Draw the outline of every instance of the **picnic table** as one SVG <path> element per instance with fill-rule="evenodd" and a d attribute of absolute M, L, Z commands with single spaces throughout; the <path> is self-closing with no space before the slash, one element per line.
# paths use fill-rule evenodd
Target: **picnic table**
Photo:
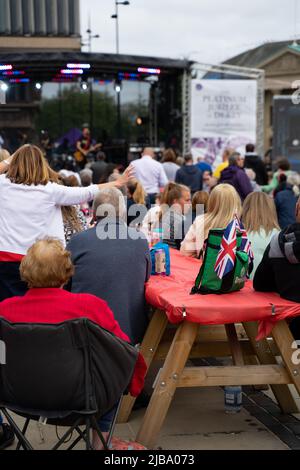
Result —
<path fill-rule="evenodd" d="M 300 367 L 293 358 L 295 344 L 287 323 L 288 320 L 300 314 L 300 305 L 283 299 L 276 293 L 258 293 L 253 290 L 252 284 L 249 280 L 243 290 L 231 294 L 189 295 L 200 267 L 200 260 L 183 257 L 178 251 L 171 250 L 171 277 L 152 276 L 146 287 L 146 300 L 155 310 L 141 346 L 141 351 L 149 368 L 154 359 L 164 359 L 163 366 L 156 381 L 154 391 L 137 435 L 136 440 L 150 449 L 154 446 L 177 388 L 190 387 L 244 385 L 270 385 L 282 411 L 286 413 L 295 413 L 299 410 L 287 384 L 294 384 L 300 395 Z M 188 359 L 231 356 L 233 365 L 207 366 L 187 366 Z M 128 395 L 123 401 L 119 415 L 119 422 L 126 422 L 130 415 L 135 399 Z M 276 356 L 281 356 L 282 360 L 278 361 Z"/>

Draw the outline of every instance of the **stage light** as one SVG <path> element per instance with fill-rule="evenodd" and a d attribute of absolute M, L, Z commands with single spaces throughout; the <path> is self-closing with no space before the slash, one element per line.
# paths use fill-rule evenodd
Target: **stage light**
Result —
<path fill-rule="evenodd" d="M 136 73 L 132 73 L 124 72 L 126 73 L 120 72 L 118 75 L 119 79 L 122 80 L 122 79 L 129 80 L 138 80 L 140 77 L 140 75 Z"/>
<path fill-rule="evenodd" d="M 144 126 L 149 123 L 149 117 L 147 116 L 138 116 L 136 119 L 136 125 L 139 126 Z"/>
<path fill-rule="evenodd" d="M 84 73 L 83 69 L 64 69 L 60 71 L 61 74 L 66 75 L 70 75 L 74 74 L 75 76 L 75 74 L 80 75 Z"/>
<path fill-rule="evenodd" d="M 30 79 L 28 78 L 22 78 L 20 79 L 10 79 L 10 83 L 14 84 L 23 83 L 29 83 L 30 81 Z"/>
<path fill-rule="evenodd" d="M 122 81 L 120 79 L 116 79 L 115 82 L 114 87 L 115 91 L 117 94 L 121 93 L 122 85 Z"/>
<path fill-rule="evenodd" d="M 0 71 L 7 70 L 12 70 L 13 66 L 11 65 L 0 65 Z"/>
<path fill-rule="evenodd" d="M 67 68 L 70 69 L 90 69 L 91 67 L 91 65 L 89 64 L 75 64 L 69 63 L 68 65 L 67 63 Z"/>
<path fill-rule="evenodd" d="M 37 90 L 41 90 L 42 88 L 42 84 L 41 83 L 37 83 L 36 82 L 35 87 Z"/>
<path fill-rule="evenodd" d="M 3 76 L 14 76 L 25 75 L 25 71 L 22 71 L 17 70 L 13 71 L 5 71 L 3 72 Z"/>
<path fill-rule="evenodd" d="M 1 87 L 0 85 L 1 91 L 6 92 L 8 91 L 9 87 L 6 83 L 1 83 Z"/>
<path fill-rule="evenodd" d="M 137 69 L 139 73 L 153 74 L 158 75 L 162 72 L 161 71 L 160 69 L 150 68 L 139 67 L 138 69 Z"/>

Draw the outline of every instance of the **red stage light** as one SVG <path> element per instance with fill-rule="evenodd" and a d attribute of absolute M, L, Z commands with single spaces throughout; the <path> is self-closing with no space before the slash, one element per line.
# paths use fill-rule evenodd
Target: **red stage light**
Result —
<path fill-rule="evenodd" d="M 158 75 L 162 72 L 161 71 L 160 69 L 150 68 L 140 67 L 137 69 L 139 73 L 155 74 Z"/>

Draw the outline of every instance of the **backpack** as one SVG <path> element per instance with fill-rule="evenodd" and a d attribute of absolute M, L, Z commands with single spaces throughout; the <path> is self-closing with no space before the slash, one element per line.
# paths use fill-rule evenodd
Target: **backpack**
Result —
<path fill-rule="evenodd" d="M 202 252 L 203 263 L 192 290 L 190 294 L 222 294 L 241 290 L 244 286 L 248 275 L 253 270 L 253 254 L 251 248 L 251 244 L 249 241 L 245 230 L 239 222 L 234 220 L 224 229 L 216 229 L 210 230 L 206 243 L 205 248 Z"/>

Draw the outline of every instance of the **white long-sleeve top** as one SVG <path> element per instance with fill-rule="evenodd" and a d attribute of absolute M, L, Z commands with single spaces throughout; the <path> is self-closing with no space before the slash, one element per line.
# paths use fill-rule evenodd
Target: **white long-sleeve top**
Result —
<path fill-rule="evenodd" d="M 67 187 L 54 183 L 49 183 L 46 185 L 29 186 L 21 184 L 14 184 L 4 175 L 0 175 L 0 260 L 7 260 L 6 254 L 25 255 L 30 247 L 39 239 L 47 237 L 53 237 L 58 239 L 65 245 L 63 222 L 61 210 L 61 206 L 70 206 L 93 200 L 99 189 L 96 184 L 86 188 L 77 188 Z"/>
<path fill-rule="evenodd" d="M 204 245 L 205 239 L 205 233 L 204 235 L 205 227 L 205 216 L 204 214 L 197 217 L 194 222 L 191 226 L 182 243 L 180 250 L 182 254 L 188 257 L 198 257 Z"/>

